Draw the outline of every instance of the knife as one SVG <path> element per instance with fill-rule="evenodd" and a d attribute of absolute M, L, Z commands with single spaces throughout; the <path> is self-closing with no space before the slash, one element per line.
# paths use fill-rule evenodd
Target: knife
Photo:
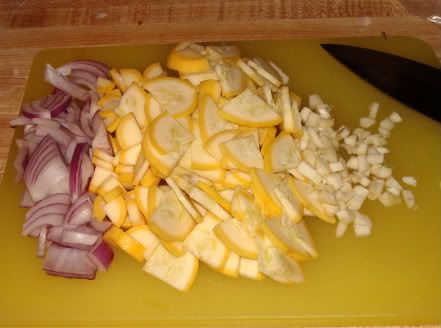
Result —
<path fill-rule="evenodd" d="M 398 56 L 389 54 L 382 52 L 369 49 L 351 46 L 334 44 L 322 44 L 320 46 L 341 63 L 353 72 L 373 85 L 402 103 L 441 123 L 441 70 L 421 63 Z"/>

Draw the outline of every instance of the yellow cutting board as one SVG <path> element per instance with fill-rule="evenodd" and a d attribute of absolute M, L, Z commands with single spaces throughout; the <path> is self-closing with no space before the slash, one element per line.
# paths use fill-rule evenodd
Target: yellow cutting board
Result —
<path fill-rule="evenodd" d="M 321 49 L 320 42 L 334 42 L 363 46 L 401 55 L 435 66 L 439 65 L 433 51 L 419 40 L 405 37 L 323 40 L 239 42 L 245 55 L 257 55 L 273 59 L 292 77 L 291 87 L 302 96 L 315 92 L 331 105 L 338 124 L 357 125 L 359 117 L 366 115 L 368 106 L 374 100 L 381 104 L 379 120 L 396 109 L 405 120 L 394 129 L 389 145 L 393 152 L 386 159 L 394 168 L 394 176 L 412 175 L 418 179 L 418 187 L 414 188 L 419 210 L 409 210 L 403 205 L 387 209 L 370 201 L 363 209 L 374 221 L 373 235 L 368 238 L 355 238 L 351 230 L 340 240 L 335 239 L 335 227 L 311 218 L 306 218 L 320 253 L 319 258 L 303 265 L 306 281 L 299 285 L 285 286 L 267 279 L 261 282 L 227 278 L 202 266 L 193 288 L 186 294 L 180 293 L 142 272 L 140 264 L 119 252 L 108 273 L 100 273 L 95 281 L 72 280 L 48 276 L 41 269 L 43 260 L 36 258 L 36 240 L 20 236 L 25 210 L 18 207 L 23 187 L 15 184 L 12 161 L 17 149 L 12 148 L 0 193 L 1 223 L 0 236 L 0 325 L 74 326 L 228 326 L 377 325 L 432 324 L 440 322 L 440 305 L 441 131 L 440 125 L 407 108 L 356 77 Z M 24 98 L 26 102 L 45 94 L 49 89 L 43 81 L 43 64 L 48 62 L 56 66 L 73 59 L 97 59 L 115 67 L 134 67 L 140 69 L 157 60 L 163 61 L 170 46 L 133 46 L 46 50 L 38 54 L 33 63 Z"/>

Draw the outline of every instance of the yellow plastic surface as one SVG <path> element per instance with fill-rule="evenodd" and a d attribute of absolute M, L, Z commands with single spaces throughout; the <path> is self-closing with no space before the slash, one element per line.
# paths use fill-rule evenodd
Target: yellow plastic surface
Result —
<path fill-rule="evenodd" d="M 370 201 L 364 209 L 374 222 L 373 234 L 370 238 L 356 239 L 350 230 L 341 240 L 336 240 L 334 227 L 312 218 L 306 218 L 320 254 L 317 260 L 303 264 L 306 280 L 302 285 L 285 286 L 266 279 L 260 282 L 243 279 L 231 279 L 202 267 L 193 287 L 188 293 L 182 294 L 144 273 L 141 265 L 126 255 L 118 253 L 108 273 L 99 273 L 95 281 L 72 280 L 48 276 L 42 270 L 42 260 L 36 257 L 37 240 L 20 236 L 25 210 L 18 208 L 23 186 L 14 184 L 12 162 L 16 149 L 12 149 L 0 194 L 1 221 L 0 230 L 0 325 L 75 326 L 261 326 L 340 325 L 427 324 L 440 322 L 440 300 L 441 136 L 441 126 L 391 99 L 350 72 L 319 48 L 320 41 L 335 42 L 364 46 L 402 55 L 437 66 L 436 57 L 427 45 L 414 38 L 377 38 L 330 40 L 239 42 L 246 56 L 260 55 L 276 62 L 292 77 L 290 85 L 303 97 L 315 91 L 331 106 L 338 122 L 354 126 L 373 100 L 381 104 L 380 119 L 396 109 L 405 120 L 395 128 L 389 145 L 393 152 L 385 158 L 393 165 L 395 176 L 411 175 L 417 177 L 418 183 L 415 193 L 419 210 L 408 210 L 404 204 L 389 209 Z M 112 47 L 46 50 L 36 56 L 29 78 L 24 100 L 28 101 L 45 94 L 50 88 L 43 82 L 43 64 L 49 61 L 54 67 L 73 59 L 96 59 L 118 68 L 133 67 L 141 70 L 158 60 L 164 63 L 170 46 L 150 46 Z"/>

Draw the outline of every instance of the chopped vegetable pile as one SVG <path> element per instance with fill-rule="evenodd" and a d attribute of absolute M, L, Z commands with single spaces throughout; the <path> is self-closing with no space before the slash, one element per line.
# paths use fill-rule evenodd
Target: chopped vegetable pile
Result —
<path fill-rule="evenodd" d="M 53 94 L 23 106 L 23 114 L 11 124 L 25 126 L 25 136 L 16 142 L 20 149 L 15 162 L 18 180 L 23 180 L 27 189 L 21 205 L 29 208 L 22 234 L 39 237 L 38 255 L 45 256 L 45 272 L 70 277 L 93 278 L 97 269 L 107 270 L 113 258 L 112 246 L 122 250 L 144 265 L 143 270 L 181 291 L 188 290 L 196 278 L 200 262 L 229 277 L 244 277 L 261 281 L 265 276 L 281 283 L 300 283 L 304 280 L 300 262 L 316 258 L 318 253 L 307 227 L 307 216 L 313 216 L 329 224 L 336 224 L 336 236 L 341 238 L 351 223 L 357 237 L 369 236 L 372 231 L 372 221 L 360 211 L 366 199 L 378 200 L 385 206 L 398 205 L 402 199 L 409 208 L 416 208 L 413 193 L 398 182 L 385 160 L 388 139 L 394 126 L 403 120 L 395 111 L 381 121 L 375 131 L 379 104 L 373 102 L 354 130 L 344 126 L 335 129 L 330 107 L 317 95 L 310 95 L 306 106 L 289 85 L 289 76 L 277 65 L 268 59 L 242 57 L 238 46 L 207 46 L 183 41 L 173 49 L 167 59 L 167 71 L 159 62 L 151 64 L 142 72 L 129 68 L 108 70 L 105 65 L 89 61 L 72 62 L 56 69 L 47 65 L 44 79 L 55 87 Z M 416 179 L 407 175 L 401 181 L 410 186 L 416 186 Z"/>

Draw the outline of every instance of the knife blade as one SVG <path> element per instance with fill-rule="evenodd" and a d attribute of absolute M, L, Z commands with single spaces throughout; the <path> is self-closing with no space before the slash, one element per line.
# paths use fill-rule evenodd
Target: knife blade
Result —
<path fill-rule="evenodd" d="M 374 50 L 351 46 L 335 44 L 322 44 L 320 46 L 341 63 L 357 75 L 376 87 L 404 104 L 441 123 L 441 70 L 406 58 Z"/>

